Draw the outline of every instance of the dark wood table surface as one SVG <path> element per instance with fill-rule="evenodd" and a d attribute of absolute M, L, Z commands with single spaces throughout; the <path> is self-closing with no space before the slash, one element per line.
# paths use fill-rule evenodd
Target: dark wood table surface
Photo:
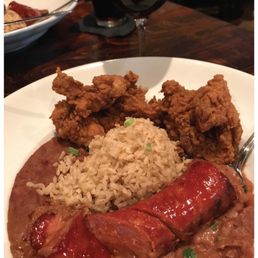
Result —
<path fill-rule="evenodd" d="M 167 1 L 159 10 L 150 15 L 147 25 L 146 33 L 145 56 L 157 56 L 180 57 L 202 60 L 224 65 L 238 69 L 248 73 L 254 74 L 254 34 L 236 26 L 208 16 L 191 9 Z M 91 4 L 80 0 L 73 12 L 68 15 L 60 22 L 53 27 L 42 37 L 33 44 L 18 52 L 4 55 L 4 95 L 6 96 L 34 81 L 54 73 L 57 66 L 65 69 L 96 61 L 127 57 L 138 56 L 138 39 L 136 30 L 125 37 L 115 38 L 109 38 L 102 36 L 86 33 L 81 33 L 73 29 L 73 26 L 81 19 L 92 12 L 92 8 Z"/>

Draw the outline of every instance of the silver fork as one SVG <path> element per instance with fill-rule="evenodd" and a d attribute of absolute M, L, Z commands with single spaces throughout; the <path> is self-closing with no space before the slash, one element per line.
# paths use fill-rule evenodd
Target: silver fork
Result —
<path fill-rule="evenodd" d="M 242 186 L 245 192 L 247 191 L 247 190 L 244 178 L 242 171 L 243 167 L 244 166 L 247 159 L 250 155 L 252 152 L 254 148 L 254 133 L 251 134 L 251 135 L 241 148 L 238 153 L 234 162 L 229 165 L 231 167 L 237 172 L 240 177 L 242 181 Z"/>

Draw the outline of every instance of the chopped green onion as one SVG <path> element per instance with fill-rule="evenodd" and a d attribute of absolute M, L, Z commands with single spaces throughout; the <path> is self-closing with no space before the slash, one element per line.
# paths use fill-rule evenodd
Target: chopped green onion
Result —
<path fill-rule="evenodd" d="M 195 252 L 192 248 L 186 248 L 183 252 L 183 257 L 186 258 L 197 258 L 197 254 Z"/>
<path fill-rule="evenodd" d="M 152 150 L 153 144 L 151 143 L 147 143 L 145 147 L 146 151 L 151 152 Z"/>
<path fill-rule="evenodd" d="M 245 185 L 242 186 L 244 193 L 247 193 L 248 189 L 247 191 L 247 186 Z"/>
<path fill-rule="evenodd" d="M 218 222 L 215 220 L 210 226 L 210 228 L 213 230 L 211 231 L 216 231 L 218 228 Z"/>
<path fill-rule="evenodd" d="M 124 126 L 127 127 L 133 124 L 134 123 L 134 119 L 130 117 L 128 117 L 124 122 Z"/>
<path fill-rule="evenodd" d="M 68 153 L 74 156 L 78 156 L 79 154 L 79 150 L 75 148 L 71 147 L 68 147 L 67 150 Z"/>

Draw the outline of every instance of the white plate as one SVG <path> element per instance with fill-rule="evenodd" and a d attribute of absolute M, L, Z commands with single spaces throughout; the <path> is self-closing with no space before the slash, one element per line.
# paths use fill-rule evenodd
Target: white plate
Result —
<path fill-rule="evenodd" d="M 23 48 L 27 46 L 36 40 L 40 37 L 45 33 L 46 33 L 48 29 L 61 20 L 66 14 L 62 14 L 64 15 L 52 16 L 43 21 L 35 23 L 29 26 L 16 30 L 10 32 L 4 33 L 4 52 L 7 53 L 16 51 Z M 26 5 L 31 7 L 41 9 L 46 9 L 50 12 L 68 2 L 68 0 L 28 0 L 17 0 L 18 3 Z M 76 0 L 61 10 L 65 11 L 72 11 L 78 2 Z M 4 2 L 6 6 L 13 0 L 5 0 Z"/>
<path fill-rule="evenodd" d="M 87 83 L 91 83 L 93 76 L 103 74 L 119 74 L 123 75 L 130 70 L 138 74 L 139 78 L 138 84 L 149 88 L 148 97 L 155 95 L 162 97 L 158 93 L 161 88 L 161 84 L 166 80 L 171 79 L 177 80 L 182 85 L 189 89 L 196 89 L 202 86 L 216 74 L 223 74 L 228 83 L 229 88 L 232 96 L 232 100 L 239 112 L 244 132 L 243 131 L 242 144 L 254 130 L 254 79 L 252 75 L 227 67 L 210 63 L 194 60 L 177 58 L 141 57 L 135 58 L 120 59 L 88 64 L 67 70 L 65 72 L 81 82 Z M 43 143 L 53 136 L 54 128 L 49 117 L 53 109 L 56 102 L 63 97 L 57 94 L 51 90 L 52 82 L 56 75 L 55 74 L 37 81 L 23 88 L 7 97 L 4 102 L 5 110 L 4 114 L 5 146 L 5 212 L 5 216 L 7 216 L 9 197 L 16 174 L 34 151 Z M 248 160 L 246 170 L 249 178 L 253 181 L 253 156 Z M 5 258 L 11 257 L 7 232 L 5 232 Z"/>

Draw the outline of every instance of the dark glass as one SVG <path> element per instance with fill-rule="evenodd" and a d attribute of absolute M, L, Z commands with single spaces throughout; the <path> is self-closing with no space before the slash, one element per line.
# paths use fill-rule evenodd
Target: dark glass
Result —
<path fill-rule="evenodd" d="M 113 4 L 112 0 L 92 0 L 92 2 L 94 10 L 94 14 L 98 25 L 106 27 L 113 27 L 118 25 L 125 21 L 125 12 L 118 8 Z"/>
<path fill-rule="evenodd" d="M 112 0 L 115 5 L 131 15 L 135 18 L 145 17 L 160 7 L 166 0 Z"/>
<path fill-rule="evenodd" d="M 147 18 L 147 16 L 159 8 L 166 0 L 112 0 L 114 4 L 115 5 L 122 10 L 134 17 L 136 25 L 138 31 L 139 49 L 139 56 L 145 55 L 144 54 L 144 47 L 145 33 L 145 29 Z"/>

